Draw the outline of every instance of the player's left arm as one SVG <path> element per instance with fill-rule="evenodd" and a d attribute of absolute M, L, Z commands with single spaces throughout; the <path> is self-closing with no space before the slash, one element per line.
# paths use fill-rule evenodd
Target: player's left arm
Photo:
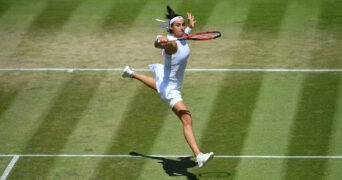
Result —
<path fill-rule="evenodd" d="M 188 26 L 185 30 L 185 35 L 189 35 L 191 32 L 191 31 L 195 26 L 196 21 L 194 16 L 190 13 L 189 12 L 187 13 L 188 19 L 187 17 L 188 21 Z"/>

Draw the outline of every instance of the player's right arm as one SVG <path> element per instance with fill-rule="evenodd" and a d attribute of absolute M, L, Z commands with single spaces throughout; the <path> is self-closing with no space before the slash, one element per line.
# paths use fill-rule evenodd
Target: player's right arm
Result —
<path fill-rule="evenodd" d="M 156 48 L 165 49 L 165 52 L 168 54 L 173 54 L 177 52 L 177 45 L 176 41 L 168 41 L 168 37 L 166 36 L 164 36 L 158 35 L 155 41 L 154 45 Z"/>

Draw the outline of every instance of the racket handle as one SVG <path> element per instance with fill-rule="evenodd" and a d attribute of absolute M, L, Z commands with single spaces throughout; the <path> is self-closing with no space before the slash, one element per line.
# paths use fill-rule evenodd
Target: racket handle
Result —
<path fill-rule="evenodd" d="M 169 41 L 177 41 L 178 39 L 179 38 L 171 37 L 169 35 L 168 40 Z"/>

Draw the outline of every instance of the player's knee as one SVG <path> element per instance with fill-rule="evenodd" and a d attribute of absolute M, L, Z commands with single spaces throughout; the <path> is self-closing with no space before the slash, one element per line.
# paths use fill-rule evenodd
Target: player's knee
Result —
<path fill-rule="evenodd" d="M 191 114 L 188 110 L 184 111 L 181 111 L 179 112 L 179 116 L 184 126 L 190 125 L 191 127 L 192 123 L 192 119 Z"/>
<path fill-rule="evenodd" d="M 192 126 L 192 119 L 187 117 L 186 117 L 182 119 L 183 126 Z"/>

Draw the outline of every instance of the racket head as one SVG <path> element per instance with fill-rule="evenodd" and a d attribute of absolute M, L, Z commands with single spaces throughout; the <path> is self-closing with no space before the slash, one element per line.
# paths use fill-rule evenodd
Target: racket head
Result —
<path fill-rule="evenodd" d="M 208 40 L 215 39 L 221 37 L 221 32 L 217 31 L 205 31 L 203 32 L 199 32 L 194 34 L 188 35 L 186 39 L 193 40 Z"/>
<path fill-rule="evenodd" d="M 190 34 L 190 35 L 179 38 L 169 36 L 168 39 L 168 41 L 185 40 L 210 40 L 215 39 L 221 37 L 221 32 L 217 31 L 202 31 L 204 32 L 193 33 L 195 34 Z"/>

